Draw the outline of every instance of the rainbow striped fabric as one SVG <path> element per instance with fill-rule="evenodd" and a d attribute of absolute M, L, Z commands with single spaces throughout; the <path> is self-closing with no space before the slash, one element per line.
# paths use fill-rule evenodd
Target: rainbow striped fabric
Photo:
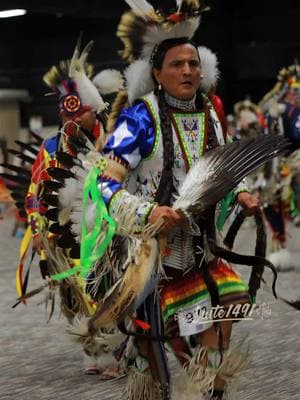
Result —
<path fill-rule="evenodd" d="M 168 281 L 164 286 L 161 292 L 161 306 L 164 323 L 172 316 L 185 307 L 198 303 L 199 301 L 210 297 L 207 287 L 198 271 L 194 269 L 192 271 L 179 279 L 175 279 L 174 281 Z M 232 268 L 229 264 L 222 260 L 217 258 L 210 267 L 210 272 L 217 285 L 219 293 L 221 305 L 226 306 L 232 304 L 249 302 L 248 290 L 248 286 Z"/>

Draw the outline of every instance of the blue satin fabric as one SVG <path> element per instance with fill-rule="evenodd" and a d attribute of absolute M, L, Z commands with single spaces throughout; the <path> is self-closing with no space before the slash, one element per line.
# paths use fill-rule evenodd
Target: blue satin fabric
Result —
<path fill-rule="evenodd" d="M 120 112 L 117 122 L 115 131 L 110 137 L 104 149 L 104 153 L 114 156 L 120 159 L 126 164 L 129 169 L 134 169 L 142 159 L 148 156 L 151 152 L 155 142 L 155 133 L 152 119 L 144 103 L 140 102 L 133 106 Z M 122 188 L 121 184 L 111 179 L 101 177 L 98 182 L 98 185 L 101 185 L 103 198 L 106 204 L 108 205 L 113 195 Z M 125 121 L 127 125 L 123 125 Z"/>
<path fill-rule="evenodd" d="M 154 129 L 151 117 L 144 103 L 141 102 L 129 108 L 122 111 L 119 116 L 116 125 L 116 129 L 109 139 L 104 149 L 105 154 L 109 153 L 123 160 L 129 167 L 134 168 L 137 166 L 131 164 L 129 160 L 123 156 L 124 154 L 129 155 L 134 152 L 138 152 L 140 156 L 140 159 L 147 157 L 151 152 L 154 145 L 155 137 Z M 121 126 L 125 121 L 127 125 L 128 134 L 124 134 L 124 130 Z"/>

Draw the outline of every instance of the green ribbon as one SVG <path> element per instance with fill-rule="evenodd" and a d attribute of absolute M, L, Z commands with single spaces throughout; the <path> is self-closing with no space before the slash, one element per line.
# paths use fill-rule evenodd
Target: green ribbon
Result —
<path fill-rule="evenodd" d="M 217 228 L 220 232 L 223 229 L 226 219 L 227 218 L 229 209 L 232 203 L 234 198 L 234 194 L 233 191 L 230 191 L 220 202 L 220 210 L 216 223 Z"/>
<path fill-rule="evenodd" d="M 80 265 L 57 274 L 50 276 L 54 280 L 61 280 L 80 272 L 80 277 L 85 278 L 88 274 L 93 264 L 102 257 L 104 253 L 111 241 L 116 231 L 117 223 L 109 214 L 101 193 L 97 184 L 97 178 L 103 171 L 106 165 L 105 159 L 101 159 L 89 172 L 84 184 L 82 208 L 83 208 L 82 229 L 80 253 Z M 89 200 L 96 205 L 95 223 L 93 229 L 89 232 L 87 231 L 86 218 L 86 208 Z M 98 244 L 99 236 L 105 231 L 104 238 Z"/>

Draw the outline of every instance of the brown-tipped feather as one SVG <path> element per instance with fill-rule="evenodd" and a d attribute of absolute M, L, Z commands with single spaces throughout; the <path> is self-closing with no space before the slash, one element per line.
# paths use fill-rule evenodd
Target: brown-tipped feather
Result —
<path fill-rule="evenodd" d="M 138 253 L 136 260 L 131 262 L 128 266 L 121 281 L 114 287 L 107 297 L 100 302 L 95 313 L 89 322 L 89 329 L 90 333 L 96 332 L 100 328 L 110 324 L 115 321 L 122 320 L 128 312 L 130 312 L 135 301 L 144 290 L 152 274 L 155 267 L 157 252 L 157 243 L 155 239 L 151 239 L 149 240 L 144 240 L 137 249 Z"/>
<path fill-rule="evenodd" d="M 120 112 L 129 105 L 128 98 L 128 94 L 126 90 L 121 90 L 117 95 L 111 107 L 111 111 L 108 117 L 107 124 L 107 129 L 108 133 L 110 133 L 114 131 L 117 118 Z"/>

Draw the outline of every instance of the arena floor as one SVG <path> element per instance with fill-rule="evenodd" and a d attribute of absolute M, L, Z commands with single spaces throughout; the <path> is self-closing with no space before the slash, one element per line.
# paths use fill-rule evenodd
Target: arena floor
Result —
<path fill-rule="evenodd" d="M 82 352 L 70 339 L 65 331 L 67 322 L 56 311 L 50 323 L 46 323 L 44 306 L 37 304 L 44 298 L 37 296 L 30 300 L 26 306 L 20 305 L 14 309 L 11 308 L 15 301 L 15 271 L 17 263 L 20 239 L 11 236 L 14 220 L 7 218 L 0 222 L 0 273 L 0 306 L 1 320 L 0 343 L 0 400 L 104 400 L 124 398 L 124 386 L 126 378 L 119 381 L 101 382 L 97 376 L 88 376 L 83 374 Z M 238 392 L 233 400 L 300 400 L 300 311 L 295 310 L 280 300 L 275 301 L 268 288 L 262 288 L 258 295 L 258 302 L 267 302 L 271 310 L 271 316 L 261 319 L 257 314 L 253 321 L 243 321 L 234 326 L 234 340 L 248 335 L 251 352 L 250 364 L 240 378 Z M 299 262 L 299 268 L 293 271 L 279 273 L 279 281 L 277 287 L 278 294 L 292 300 L 300 299 L 300 229 L 290 225 L 289 247 Z M 247 226 L 241 233 L 235 249 L 248 253 L 253 247 L 253 228 Z M 32 289 L 41 283 L 38 269 L 33 267 L 30 283 Z M 246 267 L 238 267 L 239 271 L 246 277 L 249 273 Z M 180 371 L 173 360 L 172 369 L 175 375 Z M 265 278 L 270 285 L 271 275 L 266 271 Z"/>

